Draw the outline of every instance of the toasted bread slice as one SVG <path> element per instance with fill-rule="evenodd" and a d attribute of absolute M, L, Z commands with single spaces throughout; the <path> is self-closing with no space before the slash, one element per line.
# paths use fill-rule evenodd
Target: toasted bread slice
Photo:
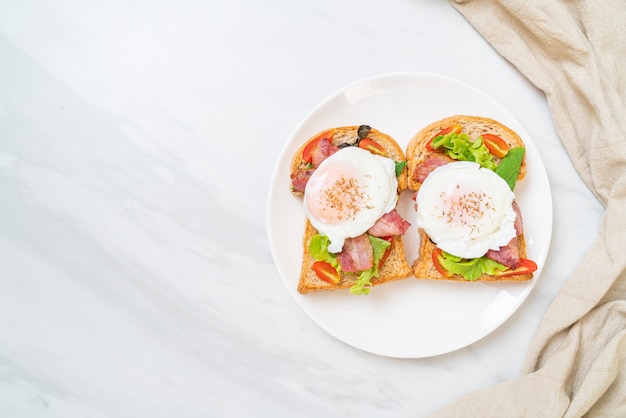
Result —
<path fill-rule="evenodd" d="M 419 189 L 421 183 L 417 180 L 413 174 L 417 166 L 424 161 L 432 154 L 439 151 L 429 151 L 426 145 L 430 141 L 442 130 L 453 125 L 458 124 L 463 127 L 462 132 L 466 133 L 473 139 L 483 134 L 493 134 L 498 136 L 504 140 L 510 148 L 520 147 L 524 147 L 524 143 L 520 136 L 510 128 L 495 120 L 486 117 L 467 115 L 455 115 L 437 121 L 430 124 L 419 131 L 410 141 L 406 149 L 406 153 L 408 172 L 407 176 L 408 188 L 415 191 Z M 526 172 L 526 161 L 524 156 L 518 177 L 518 181 L 524 179 Z"/>
<path fill-rule="evenodd" d="M 406 149 L 408 171 L 407 178 L 408 189 L 418 191 L 421 185 L 414 174 L 416 167 L 438 151 L 429 150 L 426 145 L 430 141 L 442 130 L 456 124 L 462 125 L 462 132 L 466 133 L 473 139 L 484 134 L 495 134 L 505 141 L 510 148 L 526 147 L 520 136 L 510 128 L 495 120 L 486 117 L 466 115 L 456 115 L 433 122 L 419 131 L 410 141 Z M 418 279 L 429 279 L 463 281 L 467 281 L 462 275 L 454 274 L 450 276 L 444 276 L 436 268 L 432 259 L 432 253 L 436 245 L 420 227 L 419 231 L 420 241 L 418 254 L 413 265 L 413 276 Z M 484 274 L 476 281 L 522 281 L 529 280 L 533 277 L 532 273 L 507 276 L 495 276 Z M 526 259 L 526 243 L 523 234 L 517 237 L 520 257 Z M 522 180 L 526 174 L 526 161 L 524 156 L 517 180 Z"/>
<path fill-rule="evenodd" d="M 316 260 L 310 255 L 308 248 L 310 240 L 318 232 L 307 219 L 306 223 L 303 244 L 304 251 L 300 277 L 297 291 L 302 294 L 325 290 L 332 290 L 349 288 L 355 284 L 357 279 L 357 274 L 342 272 L 339 284 L 332 284 L 319 279 L 311 267 Z M 392 241 L 390 254 L 379 269 L 379 277 L 375 277 L 371 281 L 373 287 L 379 285 L 389 282 L 409 278 L 411 275 L 412 269 L 406 259 L 403 241 L 401 236 L 395 236 Z"/>
<path fill-rule="evenodd" d="M 318 232 L 307 219 L 305 223 L 303 238 L 303 246 L 301 272 L 297 289 L 299 293 L 304 294 L 318 291 L 343 289 L 352 287 L 356 282 L 359 275 L 353 273 L 345 272 L 340 273 L 341 278 L 338 284 L 329 283 L 318 278 L 312 267 L 316 260 L 311 256 L 308 249 L 310 240 Z M 411 277 L 412 268 L 406 258 L 402 236 L 394 236 L 391 242 L 390 252 L 383 264 L 379 268 L 379 276 L 371 279 L 372 287 L 385 283 Z M 345 126 L 330 129 L 320 132 L 307 140 L 294 155 L 291 166 L 292 173 L 297 170 L 305 168 L 310 164 L 303 160 L 303 151 L 309 143 L 327 132 L 333 131 L 332 145 L 338 146 L 345 143 L 354 144 L 358 137 L 359 126 Z M 397 162 L 406 162 L 404 151 L 391 136 L 371 127 L 367 137 L 380 145 L 384 148 L 386 156 Z M 398 176 L 398 194 L 407 189 L 407 170 L 405 166 Z M 294 195 L 299 196 L 303 194 L 295 191 Z"/>
<path fill-rule="evenodd" d="M 328 129 L 320 132 L 307 140 L 298 150 L 294 155 L 292 159 L 291 172 L 293 172 L 300 168 L 306 167 L 309 164 L 303 160 L 303 151 L 309 143 L 327 132 L 333 132 L 332 144 L 336 146 L 346 143 L 352 144 L 357 140 L 359 126 L 346 126 Z M 387 157 L 397 162 L 405 162 L 406 158 L 403 150 L 395 140 L 389 135 L 372 127 L 367 137 L 375 141 L 384 148 Z M 398 192 L 404 191 L 407 187 L 407 169 L 406 166 L 398 177 Z M 295 192 L 294 194 L 300 195 L 301 193 Z"/>

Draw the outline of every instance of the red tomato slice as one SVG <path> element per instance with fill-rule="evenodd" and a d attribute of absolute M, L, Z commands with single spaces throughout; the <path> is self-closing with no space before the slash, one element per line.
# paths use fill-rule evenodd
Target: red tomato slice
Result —
<path fill-rule="evenodd" d="M 462 130 L 462 125 L 458 124 L 455 124 L 443 129 L 431 138 L 431 140 L 427 142 L 426 146 L 427 150 L 431 151 L 435 151 L 435 150 L 432 146 L 432 141 L 439 136 L 441 136 L 445 135 L 454 131 L 458 134 L 460 134 Z"/>
<path fill-rule="evenodd" d="M 384 156 L 386 156 L 386 152 L 383 146 L 373 140 L 369 138 L 364 138 L 359 141 L 359 147 L 363 149 L 367 150 L 374 154 Z"/>
<path fill-rule="evenodd" d="M 334 130 L 330 130 L 321 134 L 317 137 L 308 142 L 303 150 L 302 157 L 304 161 L 309 163 L 312 162 L 312 157 L 313 151 L 319 142 L 323 139 L 327 139 L 331 142 L 334 135 Z"/>
<path fill-rule="evenodd" d="M 453 274 L 451 272 L 447 270 L 442 266 L 441 261 L 443 258 L 442 251 L 441 249 L 437 247 L 432 252 L 432 260 L 435 267 L 440 274 L 445 277 L 449 277 Z"/>
<path fill-rule="evenodd" d="M 526 274 L 531 273 L 537 270 L 538 266 L 535 262 L 529 259 L 520 259 L 519 265 L 516 269 L 503 271 L 496 271 L 495 276 L 498 277 L 506 277 L 515 275 Z"/>
<path fill-rule="evenodd" d="M 508 154 L 509 147 L 505 141 L 498 136 L 493 134 L 483 134 L 482 136 L 484 144 L 493 156 L 500 158 L 502 158 Z"/>
<path fill-rule="evenodd" d="M 316 261 L 312 266 L 313 271 L 314 271 L 319 279 L 332 284 L 338 284 L 340 281 L 340 276 L 336 269 L 330 264 L 326 262 L 322 261 Z"/>

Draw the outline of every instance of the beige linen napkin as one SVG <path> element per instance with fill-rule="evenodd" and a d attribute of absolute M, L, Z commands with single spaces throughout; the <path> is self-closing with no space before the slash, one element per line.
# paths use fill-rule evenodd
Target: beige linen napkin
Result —
<path fill-rule="evenodd" d="M 560 138 L 582 178 L 606 208 L 599 233 L 590 250 L 555 299 L 543 319 L 533 339 L 519 378 L 474 392 L 435 413 L 434 417 L 626 417 L 626 2 L 621 0 L 451 0 L 453 4 L 496 50 L 513 64 L 546 95 L 553 119 Z"/>

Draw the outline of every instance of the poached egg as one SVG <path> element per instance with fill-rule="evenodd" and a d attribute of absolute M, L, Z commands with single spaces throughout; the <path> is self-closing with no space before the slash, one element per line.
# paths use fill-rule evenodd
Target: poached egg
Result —
<path fill-rule="evenodd" d="M 500 246 L 505 246 L 516 234 L 514 224 L 516 216 L 512 204 L 515 196 L 504 179 L 494 172 L 473 162 L 453 162 L 437 168 L 428 176 L 421 186 L 416 196 L 417 212 L 416 224 L 423 229 L 433 242 L 444 251 L 461 258 L 475 258 L 483 256 L 489 249 L 498 250 Z"/>
<path fill-rule="evenodd" d="M 345 239 L 359 236 L 372 227 L 381 216 L 395 208 L 398 198 L 397 190 L 398 182 L 395 173 L 395 164 L 392 159 L 380 156 L 358 147 L 351 146 L 341 149 L 328 157 L 317 167 L 306 184 L 303 201 L 305 214 L 313 226 L 321 233 L 327 236 L 330 242 L 328 252 L 337 253 L 342 250 Z"/>

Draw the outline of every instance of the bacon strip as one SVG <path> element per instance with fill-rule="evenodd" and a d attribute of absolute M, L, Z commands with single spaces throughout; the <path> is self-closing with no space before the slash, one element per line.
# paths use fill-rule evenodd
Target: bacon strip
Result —
<path fill-rule="evenodd" d="M 488 250 L 485 255 L 486 257 L 498 262 L 511 268 L 514 269 L 518 267 L 520 260 L 519 248 L 518 243 L 518 239 L 519 238 L 515 237 L 505 246 L 500 247 L 499 250 Z"/>
<path fill-rule="evenodd" d="M 312 161 L 313 167 L 317 168 L 321 163 L 325 159 L 339 150 L 339 148 L 333 145 L 329 139 L 324 138 L 318 142 L 312 152 Z"/>
<path fill-rule="evenodd" d="M 313 168 L 299 168 L 293 171 L 290 176 L 291 178 L 291 185 L 293 193 L 303 193 L 309 179 L 314 171 L 321 163 L 325 159 L 339 150 L 339 148 L 333 145 L 329 139 L 324 138 L 317 143 L 312 151 L 311 156 L 312 161 L 311 162 Z"/>
<path fill-rule="evenodd" d="M 305 189 L 307 183 L 309 179 L 314 171 L 314 169 L 296 169 L 291 175 L 291 181 L 292 191 L 296 193 L 303 193 Z"/>
<path fill-rule="evenodd" d="M 367 270 L 373 267 L 374 263 L 373 250 L 370 241 L 366 234 L 363 234 L 357 237 L 346 239 L 341 253 L 338 254 L 337 259 L 343 271 L 350 272 L 357 272 Z"/>
<path fill-rule="evenodd" d="M 386 237 L 396 235 L 403 235 L 411 225 L 410 223 L 402 218 L 395 208 L 393 210 L 382 216 L 368 231 L 371 235 L 378 237 Z"/>
<path fill-rule="evenodd" d="M 415 166 L 411 175 L 412 180 L 421 183 L 423 183 L 427 176 L 433 171 L 437 168 L 446 164 L 450 162 L 455 161 L 450 157 L 441 153 L 432 153 L 427 159 Z"/>

